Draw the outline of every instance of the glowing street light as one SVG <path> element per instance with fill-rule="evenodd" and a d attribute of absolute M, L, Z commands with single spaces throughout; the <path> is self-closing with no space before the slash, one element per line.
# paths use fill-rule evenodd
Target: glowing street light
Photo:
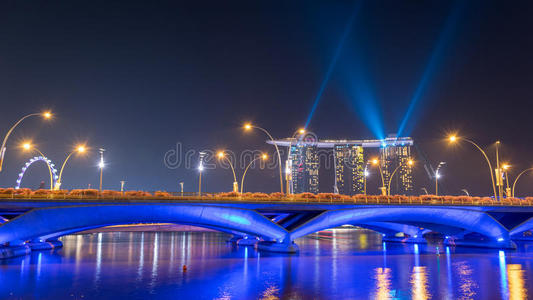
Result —
<path fill-rule="evenodd" d="M 8 139 L 12 132 L 21 122 L 27 118 L 34 116 L 40 116 L 44 118 L 46 120 L 51 119 L 53 115 L 50 111 L 46 111 L 39 113 L 35 113 L 29 114 L 23 117 L 16 122 L 8 131 L 4 138 L 1 146 L 0 147 L 0 171 L 1 173 L 2 169 L 4 157 L 6 150 L 6 144 Z"/>
<path fill-rule="evenodd" d="M 205 152 L 200 152 L 199 155 L 199 167 L 198 165 L 199 177 L 198 194 L 199 197 L 201 197 L 201 184 L 202 174 L 204 170 L 203 161 L 204 158 L 206 154 Z"/>
<path fill-rule="evenodd" d="M 244 187 L 244 182 L 245 176 L 248 170 L 253 163 L 258 160 L 261 159 L 264 161 L 265 161 L 268 159 L 268 155 L 266 154 L 262 154 L 261 156 L 257 157 L 250 162 L 245 169 L 245 170 L 242 177 L 241 181 L 241 185 L 240 192 L 242 195 Z"/>
<path fill-rule="evenodd" d="M 390 195 L 390 188 L 393 177 L 399 168 L 400 169 L 403 165 L 400 163 L 394 170 L 391 175 L 389 179 L 387 191 L 387 195 L 391 196 Z M 414 161 L 411 159 L 410 158 L 407 162 L 407 166 L 410 167 L 412 167 L 414 165 Z"/>
<path fill-rule="evenodd" d="M 378 166 L 380 172 L 382 183 L 382 187 L 378 188 L 381 190 L 381 194 L 384 196 L 388 195 L 387 194 L 387 188 L 385 185 L 384 177 L 383 174 L 380 162 L 377 158 L 375 158 L 371 160 L 371 164 L 374 166 Z"/>
<path fill-rule="evenodd" d="M 87 150 L 85 145 L 78 145 L 66 158 L 64 161 L 60 170 L 59 176 L 54 188 L 55 190 L 59 190 L 62 182 L 62 174 L 65 166 L 70 157 L 75 153 L 82 154 L 86 152 L 86 150 Z"/>
<path fill-rule="evenodd" d="M 447 162 L 440 162 L 437 167 L 435 173 L 435 195 L 438 196 L 438 181 L 441 177 L 440 170 L 446 163 Z"/>
<path fill-rule="evenodd" d="M 280 190 L 283 195 L 283 183 L 282 166 L 281 155 L 278 147 L 274 139 L 270 133 L 266 130 L 263 128 L 256 126 L 255 126 L 250 123 L 246 123 L 245 125 L 244 123 L 244 129 L 248 131 L 252 129 L 257 129 L 261 131 L 267 135 L 269 137 L 273 144 L 276 150 L 278 158 L 279 166 Z"/>
<path fill-rule="evenodd" d="M 508 171 L 511 167 L 508 163 L 503 163 L 501 169 L 501 175 L 505 177 L 506 185 L 505 191 L 506 197 L 512 197 L 512 194 L 510 186 L 509 188 Z"/>
<path fill-rule="evenodd" d="M 24 142 L 21 146 L 21 147 L 23 150 L 24 151 L 28 151 L 33 150 L 37 152 L 44 158 L 46 158 L 44 160 L 46 163 L 49 171 L 50 179 L 50 190 L 53 190 L 54 188 L 54 179 L 52 170 L 53 166 L 53 164 L 51 165 L 49 161 L 43 153 L 32 145 L 31 142 Z"/>
<path fill-rule="evenodd" d="M 482 153 L 488 165 L 491 178 L 494 197 L 495 199 L 499 199 L 498 198 L 496 191 L 496 187 L 494 178 L 493 169 L 489 159 L 484 150 L 474 142 L 471 140 L 463 137 L 459 137 L 455 135 L 452 135 L 448 137 L 448 141 L 451 143 L 459 142 L 457 141 L 461 140 L 467 142 L 471 144 Z"/>
<path fill-rule="evenodd" d="M 232 163 L 222 150 L 217 153 L 217 155 L 220 161 L 221 160 L 225 159 L 229 164 L 233 173 L 234 178 L 233 187 L 233 192 L 234 192 L 238 193 L 239 191 L 238 184 L 234 167 Z"/>
<path fill-rule="evenodd" d="M 105 151 L 105 149 L 101 148 L 99 150 L 100 156 L 100 160 L 98 166 L 100 170 L 100 175 L 99 188 L 100 194 L 102 191 L 103 173 L 103 170 L 105 166 L 103 155 L 103 154 Z"/>

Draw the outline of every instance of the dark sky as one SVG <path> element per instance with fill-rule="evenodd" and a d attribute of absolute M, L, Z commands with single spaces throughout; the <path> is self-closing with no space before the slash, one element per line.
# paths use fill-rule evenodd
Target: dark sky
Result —
<path fill-rule="evenodd" d="M 533 4 L 529 1 L 412 1 L 199 1 L 195 4 L 175 1 L 62 1 L 4 1 L 0 3 L 0 89 L 1 109 L 0 128 L 4 133 L 22 115 L 50 108 L 57 117 L 50 123 L 35 118 L 26 120 L 9 139 L 4 169 L 0 174 L 0 186 L 13 186 L 20 168 L 30 156 L 15 148 L 22 139 L 31 138 L 56 164 L 60 164 L 76 141 L 86 141 L 93 151 L 85 158 L 73 157 L 64 173 L 63 188 L 75 188 L 98 185 L 97 149 L 103 146 L 108 164 L 104 172 L 104 188 L 119 189 L 119 180 L 126 180 L 127 189 L 162 190 L 176 191 L 179 180 L 184 182 L 186 191 L 197 191 L 197 171 L 183 164 L 171 170 L 164 165 L 164 155 L 179 143 L 183 150 L 228 149 L 238 153 L 246 149 L 274 151 L 260 132 L 242 133 L 243 121 L 251 121 L 269 130 L 276 137 L 286 137 L 306 122 L 318 92 L 345 32 L 346 38 L 308 128 L 320 138 L 373 138 L 398 131 L 402 120 L 407 119 L 403 135 L 411 135 L 432 164 L 447 161 L 442 182 L 449 193 L 458 194 L 463 187 L 478 195 L 490 193 L 488 170 L 481 155 L 468 145 L 450 148 L 442 140 L 449 131 L 456 131 L 488 147 L 488 154 L 494 157 L 494 148 L 489 145 L 499 139 L 503 158 L 513 165 L 512 180 L 518 171 L 533 164 L 530 150 L 533 146 L 531 113 L 532 103 Z M 276 170 L 254 170 L 248 174 L 246 188 L 253 191 L 276 191 L 279 186 Z M 204 173 L 204 191 L 224 191 L 231 189 L 231 170 L 221 168 Z M 22 186 L 35 188 L 47 175 L 44 165 L 31 166 Z M 525 176 L 518 186 L 518 193 L 533 193 L 532 176 Z M 417 188 L 433 186 L 418 164 Z M 326 178 L 320 188 L 329 192 L 331 182 Z M 411 113 L 406 114 L 412 100 L 416 100 Z"/>

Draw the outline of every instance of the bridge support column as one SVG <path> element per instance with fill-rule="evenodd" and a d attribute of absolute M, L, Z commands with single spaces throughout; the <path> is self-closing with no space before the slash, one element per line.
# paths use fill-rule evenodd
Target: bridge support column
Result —
<path fill-rule="evenodd" d="M 243 238 L 243 236 L 239 235 L 234 235 L 229 239 L 226 241 L 229 243 L 236 244 L 239 240 Z"/>
<path fill-rule="evenodd" d="M 479 238 L 457 237 L 450 236 L 446 236 L 443 242 L 444 246 L 454 246 L 477 247 L 482 248 L 505 249 L 516 249 L 517 247 L 515 243 L 508 237 L 504 237 L 496 239 L 497 240 L 486 238 L 483 239 Z"/>
<path fill-rule="evenodd" d="M 427 243 L 426 239 L 421 236 L 423 235 L 405 236 L 407 235 L 402 236 L 398 236 L 389 234 L 382 234 L 382 241 L 386 242 L 403 243 L 423 244 L 427 244 Z"/>
<path fill-rule="evenodd" d="M 533 235 L 532 231 L 525 231 L 520 233 L 512 235 L 511 238 L 512 240 L 521 241 L 533 241 Z"/>
<path fill-rule="evenodd" d="M 15 243 L 10 243 L 6 245 L 0 245 L 0 259 L 5 259 L 29 254 L 31 251 L 30 247 L 22 242 L 19 242 Z"/>
<path fill-rule="evenodd" d="M 296 253 L 300 250 L 299 249 L 298 245 L 291 240 L 289 235 L 287 235 L 285 239 L 281 241 L 259 241 L 257 244 L 257 249 L 261 251 L 275 252 L 280 253 Z"/>
<path fill-rule="evenodd" d="M 35 239 L 27 243 L 31 250 L 34 251 L 45 250 L 49 250 L 53 249 L 60 248 L 63 246 L 62 242 L 56 239 L 52 239 L 45 241 L 43 241 L 39 239 Z"/>
<path fill-rule="evenodd" d="M 259 242 L 259 238 L 251 235 L 245 235 L 243 238 L 237 241 L 237 245 L 242 246 L 253 246 Z"/>

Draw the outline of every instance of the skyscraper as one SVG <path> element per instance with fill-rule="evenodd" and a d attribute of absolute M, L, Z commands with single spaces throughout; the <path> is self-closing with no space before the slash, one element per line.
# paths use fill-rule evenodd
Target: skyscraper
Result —
<path fill-rule="evenodd" d="M 333 146 L 334 150 L 335 174 L 335 181 L 334 192 L 349 195 L 359 194 L 363 193 L 364 177 L 364 170 L 363 147 L 351 144 L 337 144 Z"/>
<path fill-rule="evenodd" d="M 385 183 L 385 187 L 389 185 L 389 181 L 395 169 L 397 173 L 390 184 L 391 194 L 407 194 L 413 190 L 412 167 L 407 163 L 411 158 L 411 147 L 409 144 L 405 145 L 395 145 L 387 145 L 381 148 L 380 149 L 380 159 Z"/>
<path fill-rule="evenodd" d="M 297 141 L 293 138 L 266 142 L 290 148 L 287 162 L 287 178 L 291 193 L 298 193 L 307 192 L 318 193 L 320 159 L 323 155 L 317 151 L 321 149 L 333 149 L 335 183 L 333 187 L 333 192 L 350 195 L 364 193 L 364 174 L 366 162 L 375 155 L 379 155 L 386 188 L 393 173 L 396 169 L 391 186 L 391 194 L 407 194 L 413 190 L 412 169 L 408 162 L 411 158 L 411 147 L 414 141 L 408 137 L 396 137 L 392 136 L 385 139 L 375 140 L 331 140 L 305 139 Z M 363 157 L 363 148 L 366 154 L 372 153 L 370 157 Z M 330 189 L 322 192 L 330 192 Z"/>
<path fill-rule="evenodd" d="M 291 145 L 290 150 L 291 173 L 292 193 L 301 193 L 305 192 L 318 193 L 319 176 L 319 166 L 317 146 L 310 144 L 303 144 L 299 143 L 295 145 Z"/>

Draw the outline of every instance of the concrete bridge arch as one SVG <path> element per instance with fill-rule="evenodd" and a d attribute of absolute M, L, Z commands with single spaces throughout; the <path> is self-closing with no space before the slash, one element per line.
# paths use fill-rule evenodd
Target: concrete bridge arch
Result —
<path fill-rule="evenodd" d="M 374 227 L 379 228 L 388 223 L 405 225 L 426 228 L 452 237 L 459 236 L 458 232 L 473 232 L 481 235 L 488 240 L 483 242 L 483 246 L 491 246 L 505 248 L 513 248 L 514 246 L 509 237 L 509 231 L 501 224 L 489 215 L 482 211 L 459 208 L 425 207 L 390 207 L 386 208 L 376 207 L 374 208 L 365 208 L 343 209 L 327 211 L 319 215 L 291 231 L 290 236 L 291 240 L 299 238 L 318 231 L 347 224 L 355 224 L 365 227 Z"/>
<path fill-rule="evenodd" d="M 282 241 L 287 238 L 288 232 L 282 227 L 272 222 L 267 218 L 253 210 L 236 208 L 202 205 L 182 205 L 166 204 L 150 205 L 144 204 L 140 205 L 128 204 L 126 205 L 104 205 L 51 207 L 32 210 L 9 221 L 0 226 L 0 244 L 18 245 L 31 240 L 40 239 L 44 240 L 94 228 L 116 225 L 139 223 L 173 223 L 190 225 L 209 228 L 235 234 L 239 233 L 257 236 L 268 241 Z"/>

